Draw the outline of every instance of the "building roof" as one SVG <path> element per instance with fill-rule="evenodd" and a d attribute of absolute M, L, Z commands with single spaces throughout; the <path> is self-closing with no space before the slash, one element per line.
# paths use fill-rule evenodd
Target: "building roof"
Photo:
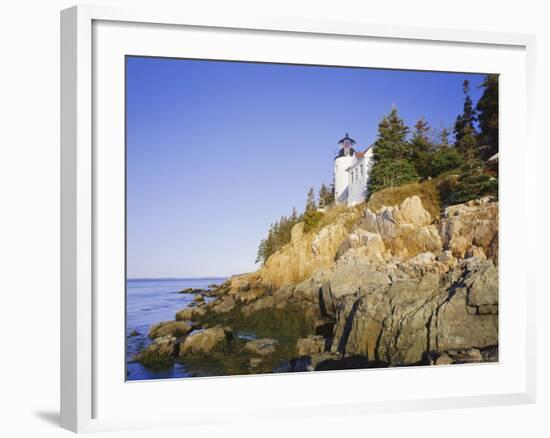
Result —
<path fill-rule="evenodd" d="M 344 137 L 340 140 L 339 139 L 338 144 L 342 143 L 347 140 L 348 142 L 349 140 L 352 144 L 356 144 L 356 141 L 351 138 L 350 138 L 348 133 L 346 133 Z"/>

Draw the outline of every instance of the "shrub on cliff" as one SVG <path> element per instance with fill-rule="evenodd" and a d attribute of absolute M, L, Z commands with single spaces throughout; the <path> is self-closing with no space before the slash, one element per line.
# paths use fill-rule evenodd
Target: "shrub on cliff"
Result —
<path fill-rule="evenodd" d="M 428 180 L 420 183 L 413 183 L 391 188 L 387 188 L 373 193 L 367 202 L 367 206 L 371 211 L 376 212 L 384 205 L 388 206 L 399 205 L 407 198 L 414 196 L 419 196 L 425 209 L 431 214 L 432 218 L 440 217 L 441 203 L 438 188 L 433 180 Z"/>
<path fill-rule="evenodd" d="M 445 205 L 461 204 L 470 200 L 479 198 L 490 195 L 498 198 L 498 179 L 485 173 L 480 174 L 453 176 L 446 178 L 440 182 L 439 187 L 442 200 Z"/>

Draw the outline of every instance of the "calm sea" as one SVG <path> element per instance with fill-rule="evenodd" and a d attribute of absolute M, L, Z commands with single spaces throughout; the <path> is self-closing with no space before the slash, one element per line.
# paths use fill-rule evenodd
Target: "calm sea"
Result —
<path fill-rule="evenodd" d="M 135 380 L 188 377 L 189 375 L 182 364 L 175 364 L 171 369 L 160 372 L 154 372 L 144 367 L 141 364 L 130 362 L 133 355 L 151 342 L 147 335 L 151 326 L 161 321 L 173 320 L 177 311 L 187 307 L 194 297 L 192 294 L 179 294 L 178 291 L 188 288 L 196 288 L 205 289 L 212 284 L 222 284 L 227 278 L 201 278 L 199 279 L 139 279 L 127 281 L 127 296 L 126 323 L 127 349 L 126 353 L 127 367 L 127 380 Z M 138 332 L 138 336 L 129 337 L 134 330 Z"/>

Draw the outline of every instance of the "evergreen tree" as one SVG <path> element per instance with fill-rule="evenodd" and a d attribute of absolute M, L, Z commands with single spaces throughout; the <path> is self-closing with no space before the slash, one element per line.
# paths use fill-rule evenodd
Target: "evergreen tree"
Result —
<path fill-rule="evenodd" d="M 382 119 L 378 126 L 378 138 L 374 144 L 373 157 L 374 161 L 370 176 L 369 187 L 373 192 L 383 188 L 397 186 L 418 180 L 418 174 L 414 165 L 411 160 L 412 156 L 411 146 L 407 139 L 408 129 L 401 118 L 397 115 L 397 111 L 394 107 L 390 113 Z"/>
<path fill-rule="evenodd" d="M 334 201 L 334 196 L 333 189 L 332 187 L 328 187 L 323 183 L 320 188 L 319 191 L 319 206 L 327 207 L 329 205 Z"/>
<path fill-rule="evenodd" d="M 267 237 L 261 240 L 259 245 L 256 259 L 256 263 L 260 262 L 265 263 L 271 255 L 278 251 L 287 243 L 291 241 L 291 231 L 294 225 L 295 225 L 303 219 L 298 214 L 294 207 L 290 216 L 282 216 L 280 220 L 270 225 Z"/>
<path fill-rule="evenodd" d="M 429 172 L 429 176 L 434 177 L 446 172 L 459 168 L 464 162 L 464 157 L 454 147 L 446 146 L 440 146 L 433 154 L 431 157 Z"/>
<path fill-rule="evenodd" d="M 313 188 L 310 188 L 307 194 L 307 197 L 305 209 L 306 212 L 310 210 L 316 210 L 317 208 L 315 200 L 315 193 Z"/>
<path fill-rule="evenodd" d="M 449 131 L 446 129 L 448 128 L 443 128 L 441 131 L 439 138 L 439 146 L 442 147 L 447 147 L 450 145 L 449 140 Z"/>
<path fill-rule="evenodd" d="M 475 129 L 476 111 L 473 106 L 472 100 L 469 94 L 469 81 L 465 80 L 463 84 L 464 102 L 463 109 L 463 113 L 456 118 L 454 133 L 455 135 L 455 146 L 459 152 L 463 154 L 465 158 L 470 159 L 475 158 L 478 152 L 477 149 L 476 133 Z"/>
<path fill-rule="evenodd" d="M 430 141 L 429 136 L 431 130 L 429 124 L 424 119 L 420 119 L 415 125 L 415 127 L 411 141 L 412 161 L 419 176 L 424 178 L 430 176 L 431 158 L 431 153 L 434 147 L 433 143 Z"/>
<path fill-rule="evenodd" d="M 307 232 L 313 229 L 319 222 L 322 216 L 321 212 L 317 211 L 317 206 L 315 200 L 315 196 L 314 189 L 310 188 L 308 192 L 305 210 L 302 219 L 304 223 L 304 231 Z"/>
<path fill-rule="evenodd" d="M 498 123 L 499 113 L 499 104 L 498 75 L 487 75 L 481 85 L 483 89 L 483 93 L 476 106 L 478 117 L 480 132 L 478 136 L 478 141 L 480 145 L 480 154 L 482 158 L 486 159 L 497 153 L 499 148 L 498 141 L 498 133 L 499 127 Z"/>
<path fill-rule="evenodd" d="M 475 129 L 474 124 L 476 120 L 476 112 L 473 106 L 472 100 L 469 94 L 470 88 L 468 79 L 463 82 L 463 90 L 464 98 L 463 111 L 461 115 L 457 116 L 455 123 L 454 131 L 455 139 L 455 143 L 459 143 L 464 136 L 467 132 L 467 129 L 474 133 Z"/>

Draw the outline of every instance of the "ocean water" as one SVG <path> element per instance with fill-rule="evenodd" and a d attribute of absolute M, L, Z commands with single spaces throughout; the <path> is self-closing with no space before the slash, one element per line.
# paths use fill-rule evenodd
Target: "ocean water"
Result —
<path fill-rule="evenodd" d="M 222 284 L 227 278 L 218 278 L 180 279 L 131 279 L 127 281 L 126 298 L 126 344 L 127 380 L 143 380 L 152 379 L 189 377 L 184 365 L 177 363 L 170 369 L 161 371 L 153 371 L 144 367 L 139 363 L 131 361 L 132 356 L 151 342 L 147 335 L 151 326 L 161 321 L 174 320 L 176 312 L 188 306 L 193 300 L 194 294 L 179 294 L 178 291 L 188 288 L 206 289 L 210 284 Z M 129 336 L 134 330 L 138 332 L 139 336 Z"/>

